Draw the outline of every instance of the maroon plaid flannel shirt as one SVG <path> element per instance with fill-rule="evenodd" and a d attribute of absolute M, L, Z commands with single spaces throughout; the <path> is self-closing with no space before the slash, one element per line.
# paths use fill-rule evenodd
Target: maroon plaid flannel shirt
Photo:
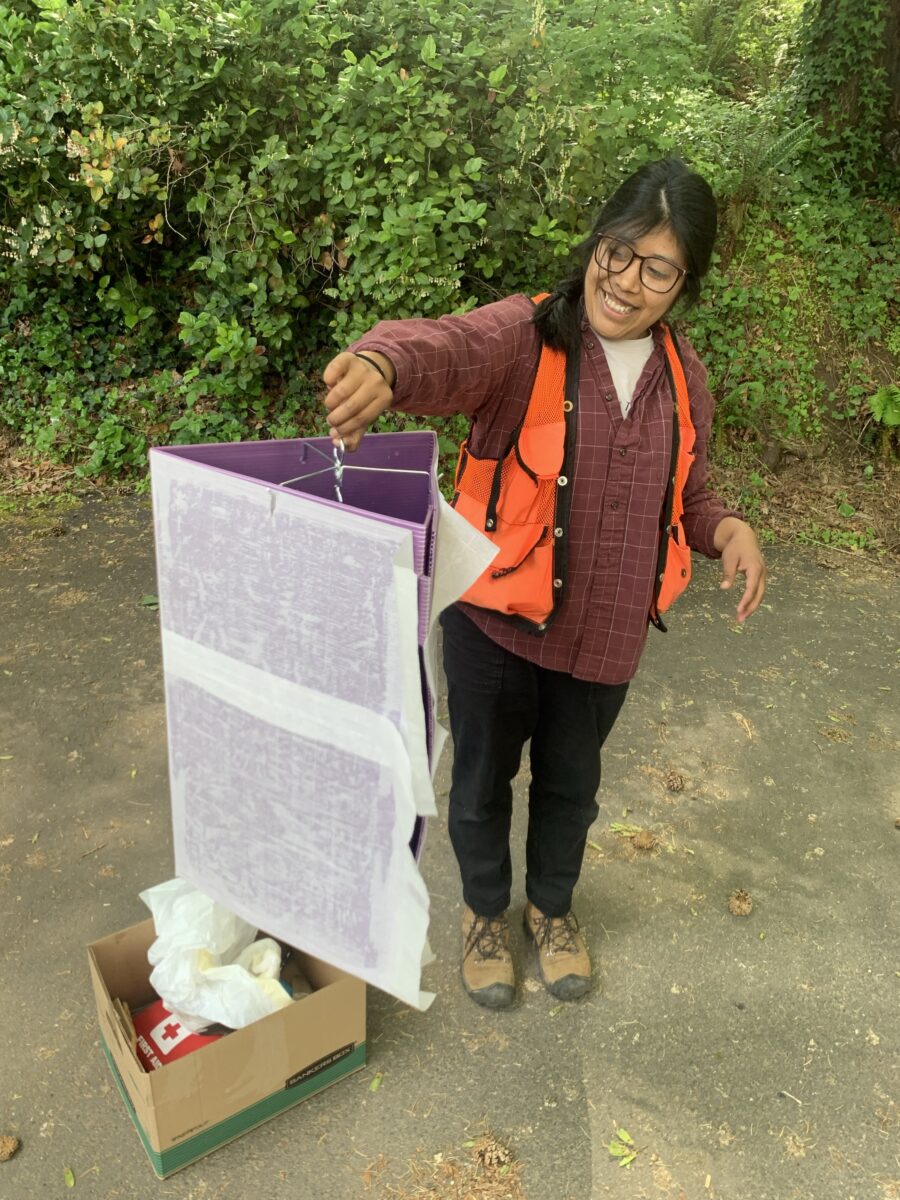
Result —
<path fill-rule="evenodd" d="M 518 629 L 500 615 L 465 604 L 463 610 L 491 639 L 528 661 L 587 680 L 611 684 L 627 681 L 635 674 L 648 632 L 648 614 L 654 583 L 661 511 L 670 463 L 673 407 L 658 331 L 654 330 L 655 348 L 639 379 L 628 418 L 623 419 L 604 351 L 584 319 L 575 459 L 569 519 L 566 594 L 547 633 L 539 637 Z M 519 294 L 459 316 L 382 322 L 351 348 L 382 352 L 396 368 L 395 408 L 415 414 L 444 416 L 460 412 L 476 419 L 471 448 L 475 456 L 501 457 L 527 406 L 540 350 L 530 299 Z M 706 371 L 690 344 L 679 338 L 696 434 L 695 457 L 684 492 L 685 528 L 690 547 L 710 557 L 718 557 L 712 541 L 715 528 L 724 516 L 733 515 L 708 488 L 707 446 L 714 403 L 706 384 Z"/>

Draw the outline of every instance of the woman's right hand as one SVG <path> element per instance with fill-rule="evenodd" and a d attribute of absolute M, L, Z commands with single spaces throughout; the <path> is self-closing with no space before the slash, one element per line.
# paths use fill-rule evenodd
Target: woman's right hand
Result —
<path fill-rule="evenodd" d="M 323 379 L 329 389 L 324 401 L 328 414 L 329 432 L 333 442 L 343 441 L 345 450 L 351 452 L 357 449 L 367 429 L 393 402 L 392 386 L 396 376 L 392 363 L 386 356 L 374 351 L 366 351 L 367 356 L 374 360 L 384 370 L 386 378 L 370 363 L 350 352 L 341 352 L 328 364 L 323 373 Z"/>

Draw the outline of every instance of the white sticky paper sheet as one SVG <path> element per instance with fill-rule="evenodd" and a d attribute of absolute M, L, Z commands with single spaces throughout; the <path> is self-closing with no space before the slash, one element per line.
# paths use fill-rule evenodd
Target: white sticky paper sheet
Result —
<path fill-rule="evenodd" d="M 426 742 L 417 639 L 417 585 L 409 531 L 172 456 L 156 455 L 153 476 L 168 721 L 176 872 L 267 933 L 317 955 L 419 1008 L 432 998 L 419 990 L 421 966 L 427 953 L 428 895 L 409 846 L 415 819 L 436 812 Z M 442 503 L 437 536 L 432 619 L 446 596 L 457 597 L 494 554 L 487 540 L 467 558 L 459 552 L 461 518 Z M 423 655 L 433 672 L 433 643 Z"/>

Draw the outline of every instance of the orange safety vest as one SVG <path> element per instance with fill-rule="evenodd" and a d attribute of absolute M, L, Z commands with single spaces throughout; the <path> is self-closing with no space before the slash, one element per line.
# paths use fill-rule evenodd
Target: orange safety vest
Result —
<path fill-rule="evenodd" d="M 565 593 L 566 540 L 578 386 L 578 362 L 568 361 L 564 351 L 542 348 L 526 413 L 502 459 L 477 459 L 469 448 L 473 430 L 461 445 L 455 477 L 453 507 L 499 548 L 495 558 L 460 600 L 502 613 L 530 632 L 541 636 L 548 628 Z M 695 436 L 684 373 L 677 347 L 668 326 L 662 326 L 667 372 L 675 400 L 670 477 L 662 510 L 655 587 L 648 620 L 665 632 L 660 615 L 686 588 L 690 578 L 690 552 L 683 529 L 683 490 L 692 461 Z"/>

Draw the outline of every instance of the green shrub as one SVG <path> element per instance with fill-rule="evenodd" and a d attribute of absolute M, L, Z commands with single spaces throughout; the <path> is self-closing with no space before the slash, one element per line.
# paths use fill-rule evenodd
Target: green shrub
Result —
<path fill-rule="evenodd" d="M 798 0 L 733 0 L 741 21 L 733 39 L 706 0 L 677 0 L 668 11 L 651 0 L 612 7 L 589 0 L 510 0 L 476 9 L 463 0 L 428 7 L 399 0 L 198 0 L 165 8 L 156 0 L 0 0 L 0 418 L 28 445 L 92 475 L 142 471 L 151 442 L 298 435 L 322 425 L 314 396 L 319 370 L 330 353 L 379 319 L 460 311 L 506 293 L 552 285 L 599 200 L 638 164 L 672 151 L 683 153 L 709 175 L 722 197 L 727 234 L 721 263 L 690 326 L 709 364 L 725 422 L 806 435 L 834 410 L 851 420 L 864 413 L 867 381 L 853 376 L 853 400 L 822 380 L 816 330 L 856 351 L 897 324 L 890 305 L 898 269 L 887 215 L 831 181 L 818 164 L 823 145 L 810 123 L 793 124 L 793 91 L 751 95 L 747 88 L 787 76 L 785 57 L 763 49 L 753 31 L 792 28 Z M 715 65 L 734 74 L 728 87 L 710 74 Z"/>

